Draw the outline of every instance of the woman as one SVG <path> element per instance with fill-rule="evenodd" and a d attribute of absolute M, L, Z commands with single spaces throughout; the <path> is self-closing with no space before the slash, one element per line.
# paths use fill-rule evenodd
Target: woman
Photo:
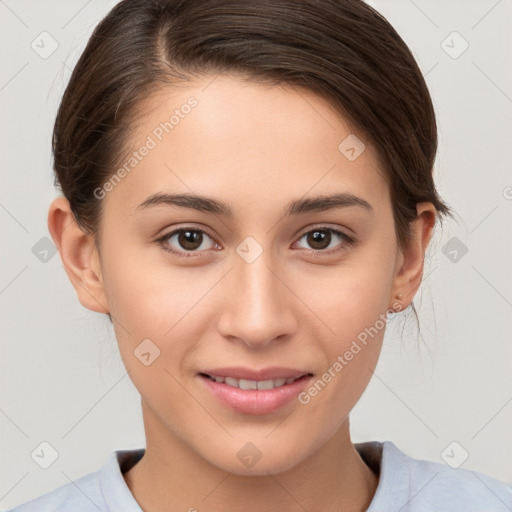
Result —
<path fill-rule="evenodd" d="M 391 442 L 351 443 L 348 416 L 367 386 L 379 357 L 387 319 L 410 306 L 422 280 L 424 257 L 437 220 L 451 212 L 437 192 L 431 175 L 437 147 L 436 119 L 425 81 L 408 47 L 384 18 L 361 0 L 267 0 L 260 2 L 225 0 L 125 0 L 116 5 L 95 30 L 74 71 L 59 108 L 53 135 L 54 167 L 63 195 L 52 203 L 47 223 L 82 306 L 111 317 L 125 367 L 141 396 L 147 448 L 114 452 L 102 469 L 15 509 L 20 512 L 60 510 L 187 511 L 266 510 L 353 511 L 512 510 L 512 488 L 488 476 L 410 457 Z"/>

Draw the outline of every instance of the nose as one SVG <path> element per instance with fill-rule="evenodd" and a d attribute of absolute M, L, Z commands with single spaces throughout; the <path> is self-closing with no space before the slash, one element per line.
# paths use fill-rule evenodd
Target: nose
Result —
<path fill-rule="evenodd" d="M 234 268 L 229 274 L 223 290 L 222 310 L 218 324 L 218 330 L 224 337 L 241 342 L 252 348 L 264 347 L 275 341 L 288 339 L 297 329 L 297 317 L 295 310 L 297 303 L 293 293 L 289 288 L 290 284 L 266 256 L 266 250 L 256 260 L 251 263 L 246 262 L 235 254 Z"/>

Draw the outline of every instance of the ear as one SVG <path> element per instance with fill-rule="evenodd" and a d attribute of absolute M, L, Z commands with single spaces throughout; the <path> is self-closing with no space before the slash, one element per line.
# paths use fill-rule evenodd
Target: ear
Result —
<path fill-rule="evenodd" d="M 399 251 L 395 268 L 395 274 L 390 302 L 395 304 L 399 302 L 402 310 L 406 309 L 412 301 L 422 281 L 425 253 L 432 236 L 436 217 L 436 210 L 433 204 L 429 202 L 417 203 L 417 218 L 411 222 L 411 232 L 412 238 L 404 249 Z M 394 297 L 400 293 L 404 296 L 399 301 Z"/>
<path fill-rule="evenodd" d="M 51 203 L 48 215 L 48 228 L 60 255 L 65 270 L 78 296 L 79 301 L 84 307 L 99 313 L 108 313 L 109 309 L 103 284 L 99 255 L 94 242 L 94 236 L 86 234 L 79 226 L 72 212 L 68 200 L 60 196 Z"/>

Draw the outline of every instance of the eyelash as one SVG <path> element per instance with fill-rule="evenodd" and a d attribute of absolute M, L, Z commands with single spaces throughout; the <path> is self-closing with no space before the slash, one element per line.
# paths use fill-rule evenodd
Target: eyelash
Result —
<path fill-rule="evenodd" d="M 304 236 L 316 231 L 326 231 L 332 233 L 340 238 L 343 242 L 341 248 L 340 247 L 328 249 L 312 249 L 308 251 L 316 257 L 319 257 L 332 254 L 342 250 L 346 246 L 351 246 L 355 244 L 355 239 L 349 236 L 343 232 L 336 229 L 323 226 L 319 226 L 302 233 L 298 239 L 299 242 Z M 207 236 L 213 240 L 213 237 L 208 232 L 203 229 L 194 227 L 186 227 L 186 226 L 170 232 L 157 239 L 156 242 L 166 251 L 170 253 L 175 254 L 181 257 L 194 257 L 201 256 L 204 251 L 177 251 L 171 248 L 167 243 L 169 239 L 180 232 L 187 231 L 199 232 Z"/>

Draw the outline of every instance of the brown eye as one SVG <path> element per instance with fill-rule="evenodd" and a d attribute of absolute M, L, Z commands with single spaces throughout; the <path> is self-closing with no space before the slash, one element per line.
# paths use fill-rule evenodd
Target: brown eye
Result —
<path fill-rule="evenodd" d="M 308 244 L 314 249 L 319 249 L 317 250 L 325 249 L 329 246 L 331 239 L 331 233 L 326 230 L 316 230 L 310 232 L 306 235 Z"/>
<path fill-rule="evenodd" d="M 158 243 L 167 251 L 185 256 L 196 255 L 192 253 L 201 253 L 207 250 L 215 247 L 215 243 L 211 237 L 203 230 L 196 228 L 183 228 L 172 231 L 171 233 L 165 235 L 158 240 Z"/>
<path fill-rule="evenodd" d="M 202 242 L 203 238 L 203 233 L 198 231 L 183 230 L 179 232 L 178 238 L 178 242 L 181 247 L 187 250 L 194 250 L 199 248 Z"/>
<path fill-rule="evenodd" d="M 304 247 L 304 248 L 313 250 L 315 252 L 320 252 L 324 251 L 328 253 L 343 249 L 345 246 L 354 245 L 354 239 L 340 231 L 332 228 L 318 228 L 310 231 L 303 234 L 298 243 L 304 238 L 308 247 Z"/>

